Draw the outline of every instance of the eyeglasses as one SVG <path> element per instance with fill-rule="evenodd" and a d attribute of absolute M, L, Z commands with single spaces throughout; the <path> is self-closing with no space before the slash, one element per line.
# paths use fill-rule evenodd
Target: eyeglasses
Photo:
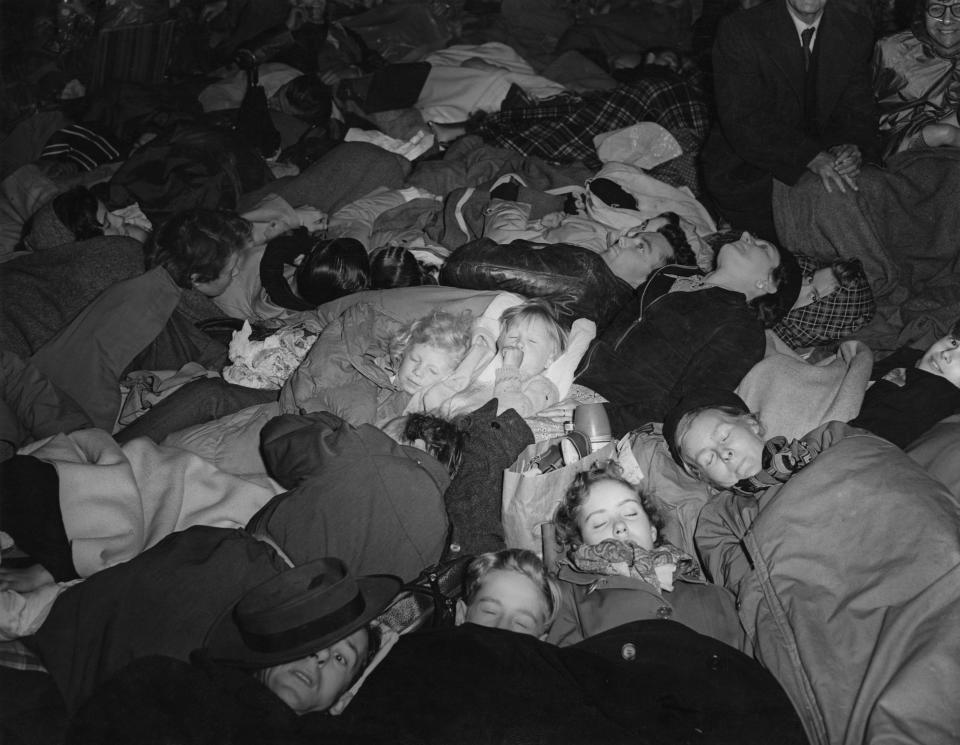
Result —
<path fill-rule="evenodd" d="M 953 19 L 960 20 L 960 3 L 949 5 L 934 3 L 927 7 L 926 12 L 929 16 L 935 19 L 940 20 L 944 18 L 948 10 Z"/>

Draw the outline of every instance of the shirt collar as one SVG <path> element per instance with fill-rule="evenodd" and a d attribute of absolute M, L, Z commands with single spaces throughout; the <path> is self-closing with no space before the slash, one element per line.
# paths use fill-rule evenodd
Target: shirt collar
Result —
<path fill-rule="evenodd" d="M 798 39 L 802 45 L 802 39 L 801 32 L 807 28 L 814 28 L 814 34 L 811 43 L 811 47 L 815 44 L 819 25 L 822 20 L 823 14 L 822 10 L 820 15 L 813 24 L 808 24 L 798 19 L 788 5 L 788 11 L 795 27 Z"/>

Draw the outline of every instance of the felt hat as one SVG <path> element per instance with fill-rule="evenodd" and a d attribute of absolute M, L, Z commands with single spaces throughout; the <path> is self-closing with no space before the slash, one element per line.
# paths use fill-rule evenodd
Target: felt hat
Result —
<path fill-rule="evenodd" d="M 876 303 L 866 276 L 862 272 L 827 295 L 808 305 L 790 310 L 772 329 L 781 339 L 794 349 L 825 344 L 841 339 L 859 330 L 872 319 L 876 311 Z M 817 261 L 799 253 L 797 258 L 805 278 L 822 267 Z"/>
<path fill-rule="evenodd" d="M 692 390 L 683 396 L 679 402 L 667 413 L 664 420 L 662 433 L 671 454 L 675 461 L 682 466 L 684 465 L 680 455 L 677 439 L 677 427 L 684 415 L 702 409 L 725 406 L 741 409 L 745 414 L 750 411 L 745 402 L 735 393 L 726 389 L 705 387 Z"/>
<path fill-rule="evenodd" d="M 383 611 L 399 590 L 402 583 L 398 578 L 386 574 L 353 578 L 340 559 L 328 557 L 285 571 L 248 591 L 234 606 L 223 613 L 205 638 L 203 651 L 209 659 L 224 664 L 253 669 L 273 666 L 296 660 L 328 647 L 364 626 Z"/>

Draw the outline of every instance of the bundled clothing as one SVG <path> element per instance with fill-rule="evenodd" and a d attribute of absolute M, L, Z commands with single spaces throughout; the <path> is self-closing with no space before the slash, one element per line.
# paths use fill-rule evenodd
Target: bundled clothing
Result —
<path fill-rule="evenodd" d="M 339 557 L 357 574 L 389 573 L 410 580 L 424 567 L 436 562 L 443 551 L 449 526 L 442 497 L 451 480 L 448 471 L 435 458 L 419 449 L 399 444 L 371 424 L 354 427 L 327 411 L 304 415 L 283 415 L 268 422 L 261 432 L 261 448 L 268 470 L 287 491 L 271 500 L 251 519 L 247 527 L 252 533 L 269 537 L 296 565 L 327 556 Z"/>
<path fill-rule="evenodd" d="M 918 742 L 948 742 L 960 727 L 960 716 L 940 693 L 960 686 L 960 652 L 954 631 L 960 612 L 960 541 L 956 529 L 960 509 L 949 491 L 889 441 L 834 421 L 807 434 L 796 447 L 776 448 L 761 479 L 769 485 L 749 493 L 742 489 L 722 491 L 703 506 L 696 529 L 696 545 L 710 578 L 736 593 L 738 613 L 756 657 L 782 684 L 802 717 L 810 742 L 849 744 L 876 741 L 895 731 L 900 738 Z M 823 650 L 842 650 L 842 654 L 825 654 Z"/>
<path fill-rule="evenodd" d="M 595 341 L 581 366 L 576 382 L 595 390 L 607 399 L 606 407 L 614 436 L 619 436 L 646 423 L 662 421 L 667 412 L 690 390 L 703 387 L 717 387 L 733 390 L 752 367 L 763 358 L 766 346 L 764 328 L 742 294 L 718 287 L 687 291 L 668 292 L 677 279 L 697 276 L 697 269 L 670 266 L 657 270 L 637 292 L 633 300 L 623 307 L 614 321 Z"/>
<path fill-rule="evenodd" d="M 944 377 L 916 368 L 915 363 L 923 357 L 924 351 L 909 348 L 902 348 L 876 365 L 874 373 L 876 380 L 867 390 L 858 416 L 850 424 L 870 431 L 892 442 L 902 448 L 907 448 L 910 444 L 944 418 L 960 410 L 960 389 Z"/>
<path fill-rule="evenodd" d="M 368 302 L 349 307 L 337 320 L 328 325 L 281 390 L 280 398 L 281 410 L 286 413 L 329 411 L 356 425 L 372 423 L 380 426 L 403 413 L 412 396 L 396 386 L 394 380 L 401 359 L 392 345 L 405 325 Z"/>
<path fill-rule="evenodd" d="M 880 130 L 885 158 L 905 150 L 927 147 L 922 135 L 923 128 L 955 114 L 960 95 L 960 55 L 956 52 L 948 55 L 933 42 L 926 30 L 922 14 L 911 28 L 881 39 L 876 46 L 873 61 L 874 87 L 880 111 Z"/>
<path fill-rule="evenodd" d="M 565 647 L 630 621 L 666 619 L 673 620 L 738 649 L 744 648 L 743 632 L 737 619 L 732 594 L 724 588 L 704 582 L 696 561 L 679 549 L 667 543 L 648 551 L 631 543 L 608 540 L 594 546 L 581 546 L 570 554 L 561 565 L 558 575 L 561 584 L 562 598 L 559 613 L 549 632 L 548 641 Z"/>
<path fill-rule="evenodd" d="M 489 144 L 512 149 L 526 156 L 538 156 L 547 160 L 564 162 L 583 161 L 587 167 L 597 171 L 602 165 L 593 143 L 594 136 L 645 121 L 655 122 L 672 133 L 686 153 L 698 153 L 709 129 L 709 113 L 705 100 L 680 77 L 652 77 L 640 79 L 631 86 L 579 94 L 563 94 L 538 102 L 501 110 L 482 119 L 476 132 Z M 653 175 L 677 186 L 696 184 L 696 174 L 680 169 L 671 174 L 669 162 L 653 170 Z"/>

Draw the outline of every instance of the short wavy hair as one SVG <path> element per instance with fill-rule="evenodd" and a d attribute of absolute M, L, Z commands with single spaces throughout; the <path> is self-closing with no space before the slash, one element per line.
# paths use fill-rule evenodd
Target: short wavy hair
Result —
<path fill-rule="evenodd" d="M 642 508 L 646 514 L 652 527 L 656 528 L 657 537 L 653 545 L 660 545 L 663 540 L 664 517 L 659 503 L 651 493 L 642 489 L 624 477 L 622 468 L 613 459 L 595 463 L 588 469 L 578 473 L 557 508 L 554 519 L 557 546 L 561 553 L 574 551 L 584 543 L 579 522 L 584 503 L 594 485 L 604 481 L 611 481 L 623 484 L 637 494 Z"/>
<path fill-rule="evenodd" d="M 557 616 L 561 602 L 561 592 L 558 584 L 549 575 L 541 559 L 533 552 L 526 549 L 510 548 L 503 550 L 481 554 L 474 558 L 468 566 L 464 575 L 463 590 L 463 601 L 468 605 L 472 603 L 480 589 L 484 578 L 492 571 L 514 571 L 527 577 L 538 589 L 547 609 L 547 613 L 543 626 L 548 629 Z"/>
<path fill-rule="evenodd" d="M 231 211 L 195 208 L 176 213 L 154 231 L 145 246 L 145 268 L 149 270 L 159 266 L 165 268 L 177 286 L 190 289 L 195 282 L 202 283 L 216 280 L 234 254 L 246 247 L 252 235 L 252 226 L 248 221 Z"/>
<path fill-rule="evenodd" d="M 370 285 L 370 263 L 366 249 L 360 241 L 349 237 L 331 239 L 319 239 L 314 242 L 312 247 L 296 270 L 297 294 L 308 303 L 318 306 L 349 294 L 368 289 Z"/>
<path fill-rule="evenodd" d="M 561 324 L 558 308 L 550 300 L 543 298 L 535 298 L 510 307 L 503 311 L 500 317 L 500 335 L 497 344 L 502 344 L 509 329 L 517 323 L 529 323 L 533 321 L 542 321 L 547 327 L 550 335 L 557 347 L 556 354 L 561 354 L 566 348 L 568 337 L 567 329 Z"/>

